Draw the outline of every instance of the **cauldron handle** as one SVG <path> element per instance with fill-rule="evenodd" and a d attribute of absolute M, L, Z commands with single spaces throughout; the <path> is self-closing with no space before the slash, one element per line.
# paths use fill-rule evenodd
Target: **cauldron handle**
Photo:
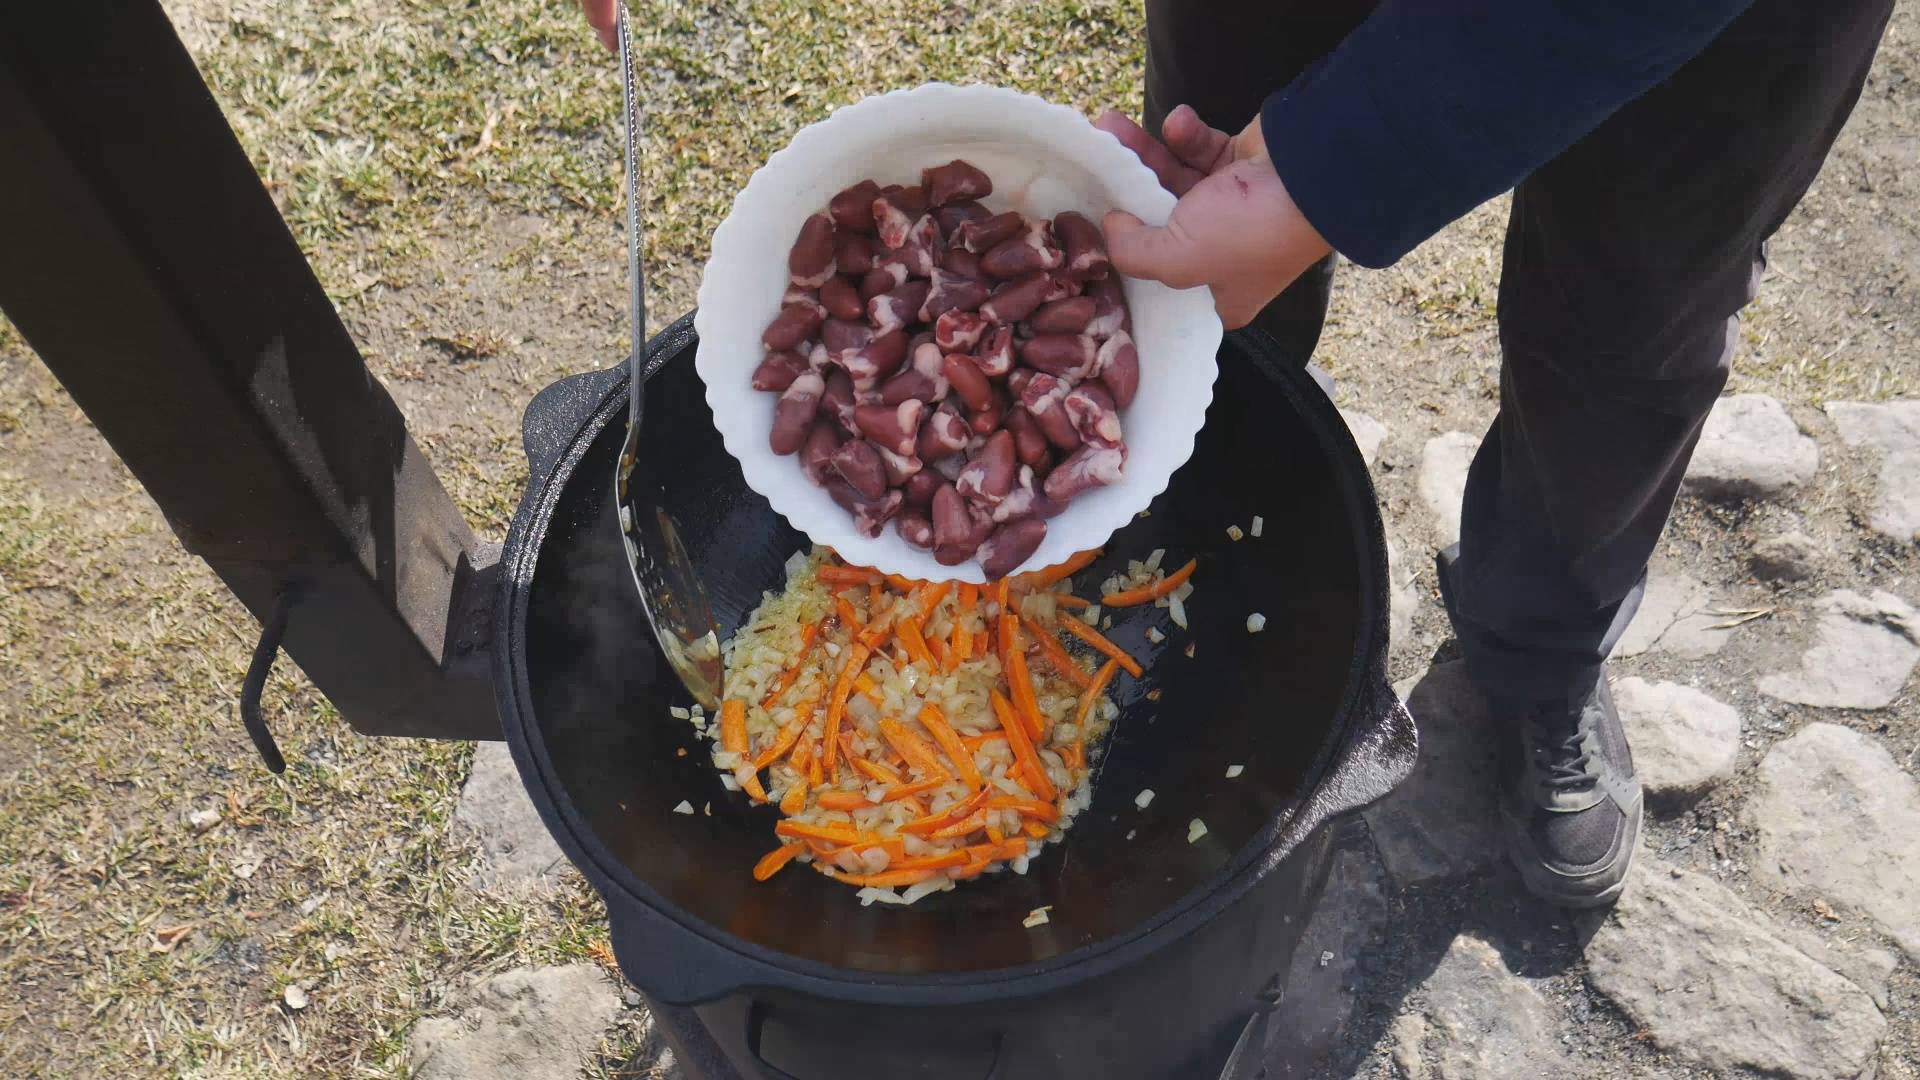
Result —
<path fill-rule="evenodd" d="M 1342 745 L 1325 778 L 1289 824 L 1281 842 L 1281 850 L 1292 850 L 1334 816 L 1363 808 L 1388 794 L 1410 774 L 1418 756 L 1418 735 L 1413 718 L 1381 672 L 1373 674 L 1354 712 L 1354 732 Z"/>
<path fill-rule="evenodd" d="M 764 1080 L 802 1080 L 766 1061 L 761 1052 L 761 1036 L 767 1012 L 760 1003 L 756 1002 L 746 1010 L 746 1033 L 745 1044 Z M 1008 1067 L 1004 1050 L 1004 1040 L 997 1031 L 994 1037 L 993 1058 L 986 1073 L 980 1080 L 1008 1080 Z"/>

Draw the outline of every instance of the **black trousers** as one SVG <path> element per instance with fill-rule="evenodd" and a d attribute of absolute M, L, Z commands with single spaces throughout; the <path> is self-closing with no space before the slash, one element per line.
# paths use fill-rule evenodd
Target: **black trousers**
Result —
<path fill-rule="evenodd" d="M 1475 679 L 1489 692 L 1520 704 L 1584 698 L 1637 604 L 1647 566 L 1708 412 L 1725 384 L 1737 313 L 1753 297 L 1766 240 L 1805 194 L 1856 101 L 1891 11 L 1891 0 L 1759 0 L 1701 54 L 1525 180 L 1515 192 L 1505 241 L 1498 313 L 1503 360 L 1500 410 L 1469 471 L 1459 545 L 1441 555 L 1441 587 Z M 1147 126 L 1154 131 L 1174 105 L 1189 103 L 1213 126 L 1236 132 L 1254 117 L 1266 96 L 1337 45 L 1372 9 L 1360 0 L 1148 0 Z M 1304 364 L 1318 341 L 1333 275 L 1331 259 L 1280 296 L 1256 321 Z"/>

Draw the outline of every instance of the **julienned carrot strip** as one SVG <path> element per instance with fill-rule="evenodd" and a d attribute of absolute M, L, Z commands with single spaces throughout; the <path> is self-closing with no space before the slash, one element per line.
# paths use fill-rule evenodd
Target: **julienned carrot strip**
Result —
<path fill-rule="evenodd" d="M 885 699 L 884 694 L 870 676 L 863 671 L 854 681 L 855 688 L 864 696 L 878 704 L 883 704 Z"/>
<path fill-rule="evenodd" d="M 862 875 L 828 872 L 828 875 L 838 881 L 852 885 L 883 888 L 916 884 L 925 881 L 934 876 L 935 870 L 890 870 L 875 874 Z"/>
<path fill-rule="evenodd" d="M 1002 661 L 1016 713 L 1025 723 L 1028 736 L 1037 742 L 1044 739 L 1046 725 L 1039 711 L 1036 691 L 1031 679 L 1019 631 L 1019 617 L 1004 613 L 1000 618 Z"/>
<path fill-rule="evenodd" d="M 901 610 L 901 602 L 897 601 L 886 607 L 884 611 L 874 614 L 866 628 L 859 634 L 858 643 L 865 646 L 870 650 L 883 644 L 892 633 L 892 624 Z"/>
<path fill-rule="evenodd" d="M 945 719 L 941 710 L 930 702 L 922 710 L 918 718 L 922 726 L 928 730 L 948 758 L 952 761 L 962 780 L 970 790 L 979 790 L 984 780 L 974 762 L 971 754 Z"/>
<path fill-rule="evenodd" d="M 886 843 L 888 838 L 860 830 L 850 825 L 824 824 L 789 820 L 778 821 L 775 826 L 776 834 L 784 837 L 822 840 L 843 846 L 877 846 Z"/>
<path fill-rule="evenodd" d="M 1049 828 L 1037 821 L 1028 821 L 1023 823 L 1022 830 L 1028 836 L 1037 839 L 1043 839 L 1049 834 Z"/>
<path fill-rule="evenodd" d="M 1006 741 L 1006 734 L 998 729 L 973 735 L 961 736 L 961 742 L 969 749 L 977 749 L 989 741 Z"/>
<path fill-rule="evenodd" d="M 902 592 L 910 592 L 917 587 L 926 583 L 919 580 L 906 578 L 899 575 L 887 575 L 883 578 L 890 586 Z"/>
<path fill-rule="evenodd" d="M 953 588 L 951 580 L 932 585 L 921 599 L 920 610 L 922 619 L 928 617 Z"/>
<path fill-rule="evenodd" d="M 834 607 L 840 621 L 851 631 L 856 631 L 865 624 L 865 619 L 844 595 L 836 594 L 833 598 Z"/>
<path fill-rule="evenodd" d="M 950 773 L 942 766 L 932 748 L 925 741 L 891 717 L 883 717 L 879 724 L 881 732 L 888 743 L 912 766 L 918 768 L 929 778 L 950 778 Z"/>
<path fill-rule="evenodd" d="M 797 843 L 785 844 L 762 857 L 754 866 L 752 873 L 755 880 L 764 882 L 774 875 L 803 850 L 804 845 Z"/>
<path fill-rule="evenodd" d="M 980 592 L 980 587 L 973 583 L 964 582 L 959 585 L 956 601 L 956 606 L 959 612 L 963 614 L 972 610 L 978 603 Z"/>
<path fill-rule="evenodd" d="M 883 793 L 882 802 L 888 802 L 913 799 L 917 796 L 936 790 L 951 781 L 936 778 L 915 783 L 891 786 Z"/>
<path fill-rule="evenodd" d="M 842 586 L 863 586 L 882 580 L 877 572 L 863 568 L 826 565 L 819 568 L 817 572 L 817 579 L 826 584 Z"/>
<path fill-rule="evenodd" d="M 1060 815 L 1058 808 L 1052 803 L 1006 796 L 998 796 L 988 800 L 985 806 L 989 809 L 1012 809 L 1024 816 L 1050 822 L 1058 819 Z"/>
<path fill-rule="evenodd" d="M 971 860 L 966 850 L 963 848 L 955 851 L 938 855 L 911 857 L 889 864 L 889 871 L 938 870 L 962 865 Z"/>
<path fill-rule="evenodd" d="M 1135 678 L 1143 677 L 1143 669 L 1139 663 L 1098 631 L 1078 618 L 1059 619 L 1060 625 L 1102 653 L 1119 662 L 1120 667 Z"/>
<path fill-rule="evenodd" d="M 927 834 L 929 840 L 954 839 L 964 837 L 985 827 L 985 811 L 977 811 L 965 818 Z"/>
<path fill-rule="evenodd" d="M 1084 752 L 1082 745 L 1070 745 L 1059 750 L 1063 761 L 1071 771 L 1077 771 L 1085 767 Z"/>
<path fill-rule="evenodd" d="M 842 715 L 856 678 L 861 672 L 870 651 L 864 644 L 854 644 L 849 651 L 847 660 L 841 671 L 834 687 L 829 707 L 823 740 L 823 753 L 826 758 L 826 770 L 829 777 L 837 780 L 838 772 L 839 733 Z"/>
<path fill-rule="evenodd" d="M 897 772 L 885 765 L 862 756 L 850 759 L 857 769 L 878 782 L 896 786 L 902 784 L 903 779 Z"/>
<path fill-rule="evenodd" d="M 948 644 L 946 639 L 935 636 L 925 638 L 926 645 L 935 665 L 932 671 L 936 673 L 948 670 Z"/>
<path fill-rule="evenodd" d="M 1078 688 L 1083 689 L 1090 684 L 1092 677 L 1074 661 L 1073 657 L 1059 642 L 1056 636 L 1033 619 L 1023 617 L 1022 621 L 1034 638 L 1043 656 L 1051 667 Z"/>
<path fill-rule="evenodd" d="M 1087 726 L 1093 709 L 1110 684 L 1119 663 L 1117 659 L 1110 659 L 1103 666 L 1083 693 L 1076 714 L 1076 729 L 1073 748 L 1077 760 L 1084 763 L 1084 751 Z"/>
<path fill-rule="evenodd" d="M 830 810 L 847 811 L 866 808 L 876 805 L 859 792 L 829 791 L 816 796 L 815 801 L 820 807 Z"/>
<path fill-rule="evenodd" d="M 960 664 L 970 659 L 973 645 L 972 632 L 963 619 L 956 616 L 952 632 L 945 670 L 952 673 Z"/>
<path fill-rule="evenodd" d="M 1176 590 L 1191 577 L 1197 565 L 1197 560 L 1191 560 L 1172 574 L 1153 584 L 1102 596 L 1100 603 L 1110 607 L 1134 606 L 1151 602 Z"/>
<path fill-rule="evenodd" d="M 1003 578 L 995 584 L 993 596 L 1000 613 L 1006 613 L 1010 611 L 1010 579 Z"/>
<path fill-rule="evenodd" d="M 762 701 L 762 709 L 770 709 L 795 682 L 803 669 L 806 657 L 821 628 L 821 623 L 815 622 L 804 628 L 800 645 L 790 665 L 785 669 L 772 690 Z"/>
<path fill-rule="evenodd" d="M 1018 576 L 1016 582 L 1020 588 L 1029 591 L 1039 591 L 1070 577 L 1096 560 L 1101 554 L 1101 549 L 1090 549 L 1078 553 L 1061 563 Z"/>
<path fill-rule="evenodd" d="M 984 788 L 967 799 L 937 814 L 911 820 L 899 827 L 901 832 L 914 833 L 925 833 L 964 819 L 980 809 L 992 793 L 992 789 Z"/>
<path fill-rule="evenodd" d="M 995 648 L 1005 674 L 1010 660 L 1010 656 L 1017 644 L 1017 619 L 1009 614 L 1003 613 L 996 618 Z"/>
<path fill-rule="evenodd" d="M 877 614 L 884 591 L 880 581 L 876 580 L 869 584 L 868 591 L 868 607 L 869 619 Z"/>
<path fill-rule="evenodd" d="M 1056 607 L 1071 609 L 1084 609 L 1092 606 L 1092 601 L 1066 593 L 1049 593 Z"/>
<path fill-rule="evenodd" d="M 905 647 L 910 658 L 927 666 L 930 672 L 936 672 L 940 670 L 933 659 L 916 618 L 899 619 L 896 625 L 896 633 Z"/>
<path fill-rule="evenodd" d="M 989 824 L 986 829 L 989 841 L 994 844 L 998 844 L 1004 841 L 1006 837 L 1004 831 L 996 824 Z"/>
<path fill-rule="evenodd" d="M 767 768 L 795 751 L 818 708 L 820 694 L 816 694 L 795 706 L 793 720 L 779 732 L 773 742 L 755 759 L 754 766 L 757 771 Z"/>
<path fill-rule="evenodd" d="M 807 778 L 803 776 L 795 781 L 784 794 L 779 804 L 780 811 L 789 816 L 795 815 L 805 810 L 809 786 Z"/>
<path fill-rule="evenodd" d="M 1047 801 L 1054 801 L 1057 793 L 1047 777 L 1024 727 L 1023 721 L 1015 715 L 1013 707 L 998 690 L 990 690 L 990 701 L 1016 759 L 1028 775 L 1028 785 L 1036 795 Z"/>
<path fill-rule="evenodd" d="M 720 720 L 722 749 L 737 754 L 744 754 L 748 748 L 747 735 L 745 724 L 746 714 L 746 703 L 738 699 L 727 699 L 722 702 Z"/>

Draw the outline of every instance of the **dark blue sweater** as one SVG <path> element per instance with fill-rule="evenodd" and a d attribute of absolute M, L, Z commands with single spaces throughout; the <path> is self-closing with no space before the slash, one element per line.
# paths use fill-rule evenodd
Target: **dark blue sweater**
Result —
<path fill-rule="evenodd" d="M 1302 212 L 1336 251 L 1362 266 L 1385 267 L 1470 209 L 1512 187 L 1703 49 L 1752 0 L 1385 0 L 1338 48 L 1264 103 L 1263 133 L 1278 172 Z"/>

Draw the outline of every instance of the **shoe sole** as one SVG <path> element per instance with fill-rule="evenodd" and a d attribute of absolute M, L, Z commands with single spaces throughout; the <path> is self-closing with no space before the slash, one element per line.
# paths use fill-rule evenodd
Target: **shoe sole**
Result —
<path fill-rule="evenodd" d="M 1552 872 L 1542 865 L 1536 852 L 1531 851 L 1521 839 L 1525 832 L 1525 823 L 1517 823 L 1502 809 L 1501 817 L 1505 826 L 1506 846 L 1509 858 L 1529 892 L 1538 898 L 1567 909 L 1586 909 L 1610 906 L 1616 902 L 1625 889 L 1638 848 L 1644 822 L 1644 800 L 1630 816 L 1630 830 L 1623 844 L 1623 855 L 1618 864 L 1618 878 L 1598 891 L 1590 891 L 1580 888 L 1581 883 L 1602 881 L 1614 875 L 1613 867 L 1581 877 L 1570 877 Z"/>

